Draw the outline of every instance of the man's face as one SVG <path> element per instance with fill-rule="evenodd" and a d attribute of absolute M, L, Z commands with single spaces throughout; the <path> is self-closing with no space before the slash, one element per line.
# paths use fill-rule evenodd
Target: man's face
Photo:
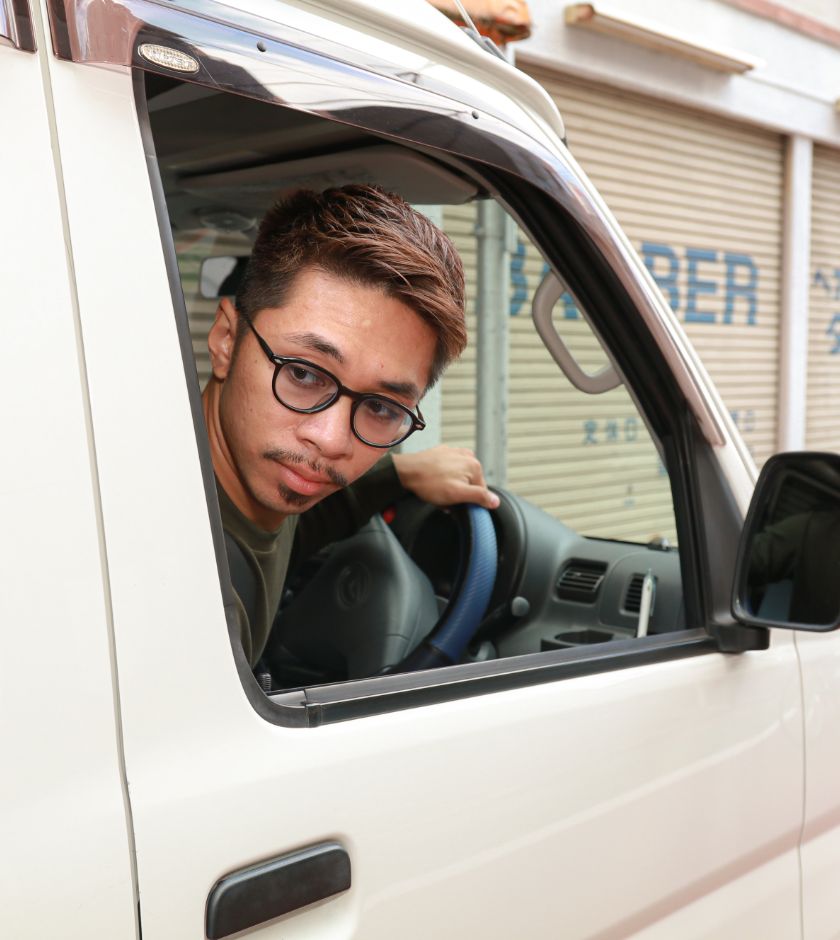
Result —
<path fill-rule="evenodd" d="M 350 419 L 352 400 L 344 395 L 326 410 L 313 414 L 299 414 L 279 404 L 272 392 L 273 367 L 250 329 L 242 337 L 233 356 L 237 314 L 231 301 L 223 300 L 208 340 L 214 379 L 204 396 L 215 471 L 228 495 L 250 519 L 266 529 L 276 528 L 288 514 L 298 513 L 363 475 L 386 451 L 364 444 L 352 433 Z M 342 384 L 356 391 L 384 394 L 414 410 L 428 380 L 436 347 L 435 333 L 411 308 L 377 289 L 361 285 L 311 267 L 298 274 L 284 306 L 259 311 L 253 324 L 276 355 L 305 358 L 335 375 Z"/>

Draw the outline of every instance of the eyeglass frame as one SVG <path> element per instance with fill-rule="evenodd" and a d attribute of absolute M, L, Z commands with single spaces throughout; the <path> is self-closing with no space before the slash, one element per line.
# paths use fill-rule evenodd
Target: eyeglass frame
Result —
<path fill-rule="evenodd" d="M 250 317 L 239 310 L 238 315 L 247 323 L 269 361 L 274 364 L 275 369 L 271 384 L 273 396 L 280 405 L 296 413 L 303 414 L 314 414 L 325 410 L 333 405 L 342 397 L 349 397 L 353 402 L 350 415 L 350 428 L 354 436 L 365 445 L 381 449 L 386 449 L 402 444 L 413 432 L 425 429 L 426 425 L 418 404 L 416 416 L 408 407 L 393 399 L 380 394 L 358 392 L 344 385 L 328 370 L 319 365 L 301 357 L 287 357 L 276 355 L 263 337 L 258 332 Z M 325 403 L 309 409 L 299 408 L 288 404 L 279 397 L 276 388 L 277 375 L 284 366 L 291 363 L 298 363 L 316 370 L 329 378 L 336 386 L 336 391 L 333 397 Z M 412 425 L 405 434 L 396 441 L 386 444 L 377 444 L 365 439 L 355 428 L 355 416 L 361 402 L 372 399 L 382 400 L 408 414 L 412 421 Z"/>

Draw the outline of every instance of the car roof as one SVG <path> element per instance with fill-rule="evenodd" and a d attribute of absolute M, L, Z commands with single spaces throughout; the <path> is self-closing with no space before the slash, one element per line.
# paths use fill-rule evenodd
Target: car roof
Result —
<path fill-rule="evenodd" d="M 398 66 L 407 79 L 419 84 L 422 78 L 460 90 L 472 100 L 485 100 L 495 113 L 504 115 L 509 121 L 554 148 L 556 140 L 564 137 L 563 121 L 552 99 L 538 83 L 503 59 L 484 49 L 426 0 L 401 0 L 399 5 L 373 0 L 226 0 L 224 6 L 218 3 L 220 21 L 230 20 L 230 8 L 318 37 L 324 37 L 345 48 L 355 64 L 364 64 L 364 59 L 388 61 Z"/>

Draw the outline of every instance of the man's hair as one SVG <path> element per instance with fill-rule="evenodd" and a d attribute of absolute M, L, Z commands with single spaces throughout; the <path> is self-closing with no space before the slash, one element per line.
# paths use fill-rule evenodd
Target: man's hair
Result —
<path fill-rule="evenodd" d="M 300 190 L 275 204 L 264 217 L 236 300 L 237 310 L 252 320 L 261 309 L 283 306 L 297 275 L 309 266 L 382 291 L 405 304 L 424 320 L 437 335 L 436 351 L 429 378 L 429 387 L 436 382 L 446 365 L 462 353 L 467 341 L 464 310 L 464 277 L 462 261 L 450 239 L 428 219 L 399 197 L 373 186 L 354 184 L 318 193 Z M 247 324 L 240 321 L 237 339 L 242 336 Z"/>

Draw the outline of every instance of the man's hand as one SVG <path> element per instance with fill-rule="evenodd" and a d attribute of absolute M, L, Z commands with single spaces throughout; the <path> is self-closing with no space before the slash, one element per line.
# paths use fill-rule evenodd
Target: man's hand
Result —
<path fill-rule="evenodd" d="M 425 451 L 393 455 L 394 465 L 402 485 L 422 500 L 438 506 L 448 506 L 460 503 L 474 503 L 489 509 L 495 509 L 499 504 L 499 498 L 487 488 L 480 462 L 470 450 L 440 445 Z"/>

